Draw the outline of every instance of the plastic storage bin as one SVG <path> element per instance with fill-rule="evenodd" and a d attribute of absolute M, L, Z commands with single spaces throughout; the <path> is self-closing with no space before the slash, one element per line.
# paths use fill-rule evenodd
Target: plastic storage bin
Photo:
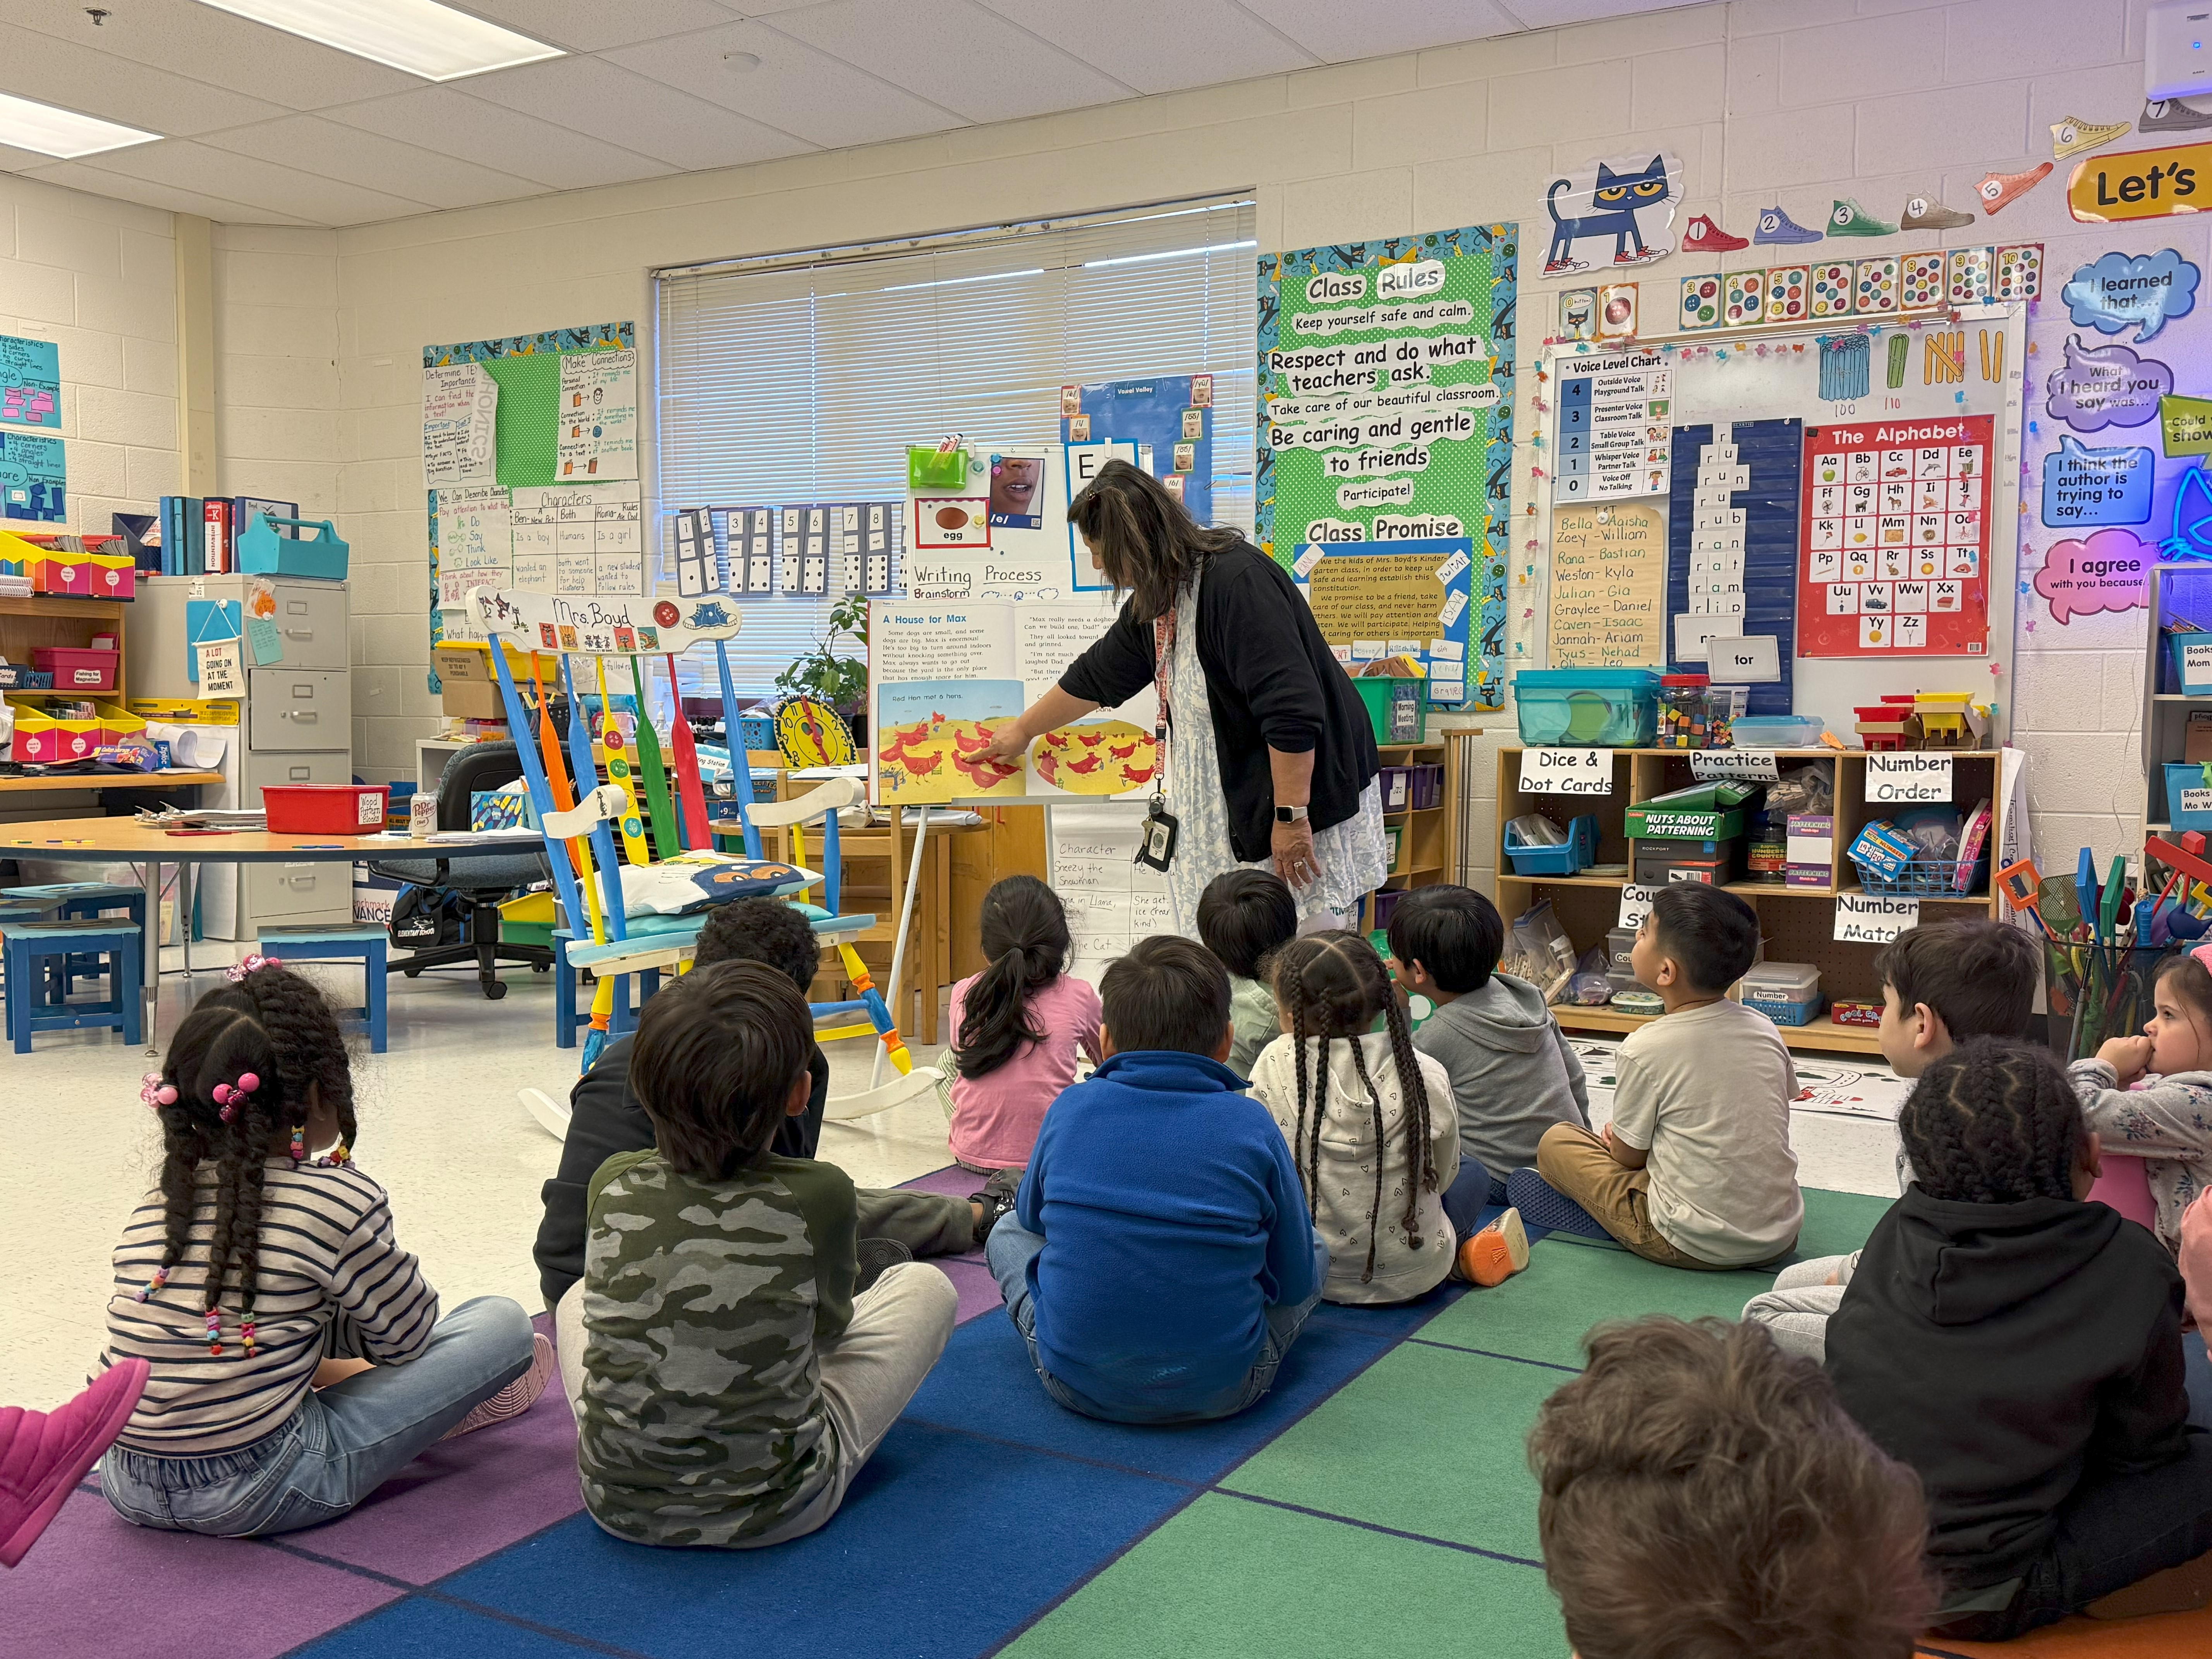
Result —
<path fill-rule="evenodd" d="M 30 652 L 34 668 L 52 674 L 54 690 L 67 691 L 112 691 L 117 688 L 121 653 L 118 651 L 70 647 L 35 647 Z"/>
<path fill-rule="evenodd" d="M 1754 965 L 1742 978 L 1743 1005 L 1765 1015 L 1778 1025 L 1803 1026 L 1817 1017 L 1823 1003 L 1819 989 L 1820 970 L 1814 964 L 1769 961 Z"/>
<path fill-rule="evenodd" d="M 2167 637 L 2175 679 L 2181 694 L 2191 696 L 2212 695 L 2212 632 L 2196 631 L 2168 634 Z M 2192 645 L 2198 647 L 2198 659 L 2192 672 L 2189 649 Z"/>
<path fill-rule="evenodd" d="M 2196 811 L 2183 808 L 2184 791 L 2212 791 L 2212 780 L 2207 776 L 2212 767 L 2194 763 L 2166 763 L 2164 768 L 2167 822 L 2174 832 L 2193 830 L 2212 833 L 2212 807 L 2200 805 Z M 2212 800 L 2212 793 L 2207 793 L 2206 800 Z"/>
<path fill-rule="evenodd" d="M 1382 676 L 1355 676 L 1352 682 L 1365 705 L 1377 744 L 1401 745 L 1420 742 L 1429 705 L 1425 678 Z"/>
<path fill-rule="evenodd" d="M 1443 768 L 1440 763 L 1425 763 L 1406 766 L 1383 766 L 1378 775 L 1383 811 L 1425 810 L 1441 805 Z"/>
<path fill-rule="evenodd" d="M 1504 848 L 1518 876 L 1572 876 L 1595 861 L 1599 843 L 1598 821 L 1594 815 L 1585 815 L 1574 818 L 1568 826 L 1565 842 L 1553 846 L 1532 845 L 1523 841 L 1510 823 L 1506 826 Z"/>
<path fill-rule="evenodd" d="M 1405 890 L 1384 889 L 1374 892 L 1372 906 L 1372 926 L 1376 930 L 1386 930 L 1395 908 L 1406 896 Z M 1388 955 L 1387 950 L 1382 953 Z"/>
<path fill-rule="evenodd" d="M 383 827 L 386 814 L 387 787 L 384 785 L 265 785 L 262 792 L 270 834 L 327 834 L 346 836 L 375 833 Z"/>
<path fill-rule="evenodd" d="M 1826 727 L 1823 720 L 1810 716 L 1744 716 L 1738 717 L 1732 722 L 1731 741 L 1734 747 L 1756 749 L 1802 748 L 1816 745 Z"/>
<path fill-rule="evenodd" d="M 1638 747 L 1652 742 L 1656 726 L 1659 676 L 1649 669 L 1582 668 L 1560 670 L 1522 670 L 1514 674 L 1513 687 L 1520 737 L 1524 744 L 1614 747 Z"/>
<path fill-rule="evenodd" d="M 349 545 L 337 537 L 331 521 L 313 521 L 256 514 L 238 541 L 239 569 L 246 574 L 278 574 L 341 581 L 348 577 Z M 294 532 L 290 538 L 278 533 L 285 528 Z"/>
<path fill-rule="evenodd" d="M 1704 674 L 1685 673 L 1662 675 L 1657 701 L 1657 741 L 1659 747 L 1674 749 L 1703 749 L 1715 743 L 1711 729 L 1711 701 L 1709 678 Z"/>

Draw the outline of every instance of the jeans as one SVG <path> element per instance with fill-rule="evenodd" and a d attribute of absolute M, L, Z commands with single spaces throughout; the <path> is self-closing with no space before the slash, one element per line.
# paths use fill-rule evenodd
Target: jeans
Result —
<path fill-rule="evenodd" d="M 1479 1159 L 1462 1153 L 1456 1175 L 1443 1194 L 1443 1206 L 1458 1239 L 1464 1242 L 1478 1230 L 1480 1212 L 1485 1206 L 1505 1203 L 1504 1181 L 1493 1176 Z"/>
<path fill-rule="evenodd" d="M 1973 1641 L 2002 1641 L 2054 1622 L 2115 1591 L 2212 1551 L 2212 1436 L 2191 1431 L 2183 1459 L 2148 1472 L 2086 1477 L 2058 1511 L 2057 1531 L 2040 1555 L 2029 1563 L 2012 1601 L 2001 1611 L 1967 1614 L 1937 1626 L 1943 1635 Z"/>
<path fill-rule="evenodd" d="M 526 1372 L 533 1358 L 533 1327 L 520 1305 L 506 1297 L 487 1297 L 466 1302 L 437 1323 L 423 1352 L 404 1364 L 380 1365 L 307 1395 L 282 1425 L 259 1441 L 232 1451 L 200 1457 L 150 1455 L 117 1446 L 107 1452 L 101 1473 L 103 1492 L 115 1511 L 137 1525 L 231 1537 L 267 1535 L 312 1526 L 341 1517 L 454 1426 L 478 1403 Z"/>
<path fill-rule="evenodd" d="M 1300 1303 L 1267 1305 L 1263 1311 L 1267 1331 L 1259 1355 L 1245 1379 L 1212 1399 L 1152 1411 L 1101 1404 L 1059 1380 L 1042 1366 L 1035 1335 L 1035 1310 L 1027 1277 L 1028 1264 L 1045 1247 L 1044 1237 L 1023 1229 L 1011 1213 L 996 1223 L 986 1243 L 987 1261 L 1005 1298 L 1007 1314 L 1027 1343 L 1030 1357 L 1048 1395 L 1066 1409 L 1103 1420 L 1152 1424 L 1206 1420 L 1232 1416 L 1261 1399 L 1272 1387 L 1278 1368 L 1319 1300 L 1329 1263 L 1328 1251 L 1316 1232 L 1312 1237 L 1316 1289 Z"/>

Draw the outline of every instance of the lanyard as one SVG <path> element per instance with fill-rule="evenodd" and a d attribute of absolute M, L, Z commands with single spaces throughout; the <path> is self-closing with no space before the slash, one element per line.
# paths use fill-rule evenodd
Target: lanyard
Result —
<path fill-rule="evenodd" d="M 1155 684 L 1158 703 L 1155 731 L 1157 773 L 1155 779 L 1154 803 L 1164 801 L 1167 789 L 1170 738 L 1171 716 L 1169 698 L 1170 665 L 1176 631 L 1176 612 L 1172 604 L 1155 618 L 1156 672 Z"/>

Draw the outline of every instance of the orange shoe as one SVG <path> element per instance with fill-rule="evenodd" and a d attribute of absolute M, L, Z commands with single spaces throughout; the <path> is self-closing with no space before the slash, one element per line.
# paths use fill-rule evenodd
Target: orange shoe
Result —
<path fill-rule="evenodd" d="M 1460 1244 L 1455 1262 L 1458 1275 L 1479 1286 L 1493 1287 L 1527 1267 L 1529 1258 L 1529 1245 L 1518 1209 L 1507 1209 L 1494 1221 Z"/>
<path fill-rule="evenodd" d="M 1988 173 L 1978 185 L 1977 192 L 1985 216 L 1993 216 L 2039 183 L 2054 170 L 2052 162 L 2045 162 L 2024 173 L 2012 174 Z"/>

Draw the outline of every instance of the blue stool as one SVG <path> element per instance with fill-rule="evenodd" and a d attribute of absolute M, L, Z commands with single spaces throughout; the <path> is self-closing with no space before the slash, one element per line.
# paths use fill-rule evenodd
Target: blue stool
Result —
<path fill-rule="evenodd" d="M 556 1048 L 572 1048 L 577 1046 L 577 1030 L 589 1025 L 591 1015 L 587 1003 L 580 1008 L 578 993 L 580 974 L 568 961 L 568 950 L 577 942 L 566 928 L 555 928 L 553 935 Z M 610 1015 L 610 1040 L 635 1030 L 637 1008 L 631 1007 L 619 989 Z M 638 1007 L 659 988 L 660 975 L 659 969 L 646 969 L 634 976 L 641 981 Z"/>
<path fill-rule="evenodd" d="M 121 921 L 28 921 L 0 919 L 0 955 L 5 955 L 5 1030 L 18 1054 L 30 1053 L 35 1031 L 95 1028 L 119 1029 L 126 1043 L 135 1045 L 141 1041 L 141 932 Z M 109 994 L 103 1000 L 90 1003 L 42 1002 L 37 994 L 44 965 L 74 954 L 107 957 Z"/>
<path fill-rule="evenodd" d="M 40 914 L 52 914 L 63 920 L 93 920 L 109 909 L 126 908 L 142 936 L 142 950 L 152 948 L 146 938 L 145 893 L 142 887 L 99 883 L 58 883 L 0 890 L 0 904 L 12 909 L 16 904 L 35 906 Z M 48 963 L 50 1002 L 64 1002 L 76 979 L 89 976 L 97 971 L 96 963 L 59 960 Z"/>
<path fill-rule="evenodd" d="M 380 1054 L 387 1049 L 386 994 L 386 931 L 372 924 L 262 931 L 256 947 L 260 954 L 286 962 L 361 959 L 366 979 L 366 1005 L 349 1012 L 359 1013 L 368 1022 L 372 1052 Z"/>

